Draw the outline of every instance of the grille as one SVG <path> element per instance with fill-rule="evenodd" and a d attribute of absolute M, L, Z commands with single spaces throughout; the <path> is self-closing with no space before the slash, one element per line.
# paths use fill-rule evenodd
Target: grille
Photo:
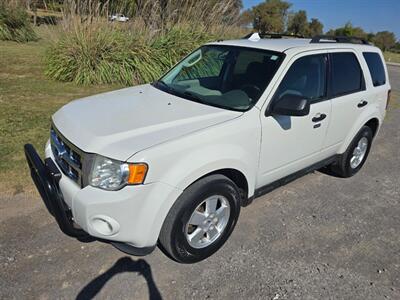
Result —
<path fill-rule="evenodd" d="M 77 148 L 67 140 L 53 127 L 52 127 L 50 131 L 50 135 L 51 147 L 55 160 L 58 165 L 63 173 L 74 181 L 82 187 L 82 154 L 84 153 Z"/>

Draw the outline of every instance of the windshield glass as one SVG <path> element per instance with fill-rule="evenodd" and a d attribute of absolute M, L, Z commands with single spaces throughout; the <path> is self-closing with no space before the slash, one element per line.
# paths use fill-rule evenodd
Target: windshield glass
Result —
<path fill-rule="evenodd" d="M 207 45 L 198 49 L 184 59 L 173 68 L 163 77 L 152 85 L 167 92 L 187 99 L 205 104 L 238 111 L 245 111 L 254 106 L 262 94 L 277 70 L 285 54 L 264 50 L 232 46 L 212 45 Z"/>

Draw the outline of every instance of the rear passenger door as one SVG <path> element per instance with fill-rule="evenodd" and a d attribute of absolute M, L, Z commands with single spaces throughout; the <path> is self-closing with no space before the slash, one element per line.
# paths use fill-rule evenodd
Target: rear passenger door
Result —
<path fill-rule="evenodd" d="M 330 51 L 329 55 L 330 77 L 328 84 L 328 96 L 331 100 L 332 110 L 332 114 L 324 147 L 334 153 L 336 152 L 361 114 L 363 110 L 369 105 L 365 85 L 365 79 L 360 64 L 360 59 L 357 53 L 351 50 L 340 50 Z"/>

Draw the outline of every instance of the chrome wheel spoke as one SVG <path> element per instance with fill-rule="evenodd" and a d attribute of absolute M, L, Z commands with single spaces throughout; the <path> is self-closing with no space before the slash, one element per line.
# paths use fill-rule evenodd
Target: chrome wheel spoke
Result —
<path fill-rule="evenodd" d="M 189 242 L 196 243 L 201 243 L 201 241 L 204 237 L 204 230 L 203 232 L 202 228 L 198 227 L 192 232 L 194 233 L 189 234 L 188 237 Z"/>
<path fill-rule="evenodd" d="M 192 215 L 190 219 L 189 220 L 188 224 L 193 225 L 199 225 L 203 224 L 203 223 L 206 219 L 206 215 L 203 213 L 196 210 L 195 210 Z"/>
<path fill-rule="evenodd" d="M 206 200 L 206 213 L 208 214 L 212 214 L 216 212 L 216 210 L 218 202 L 218 198 L 217 197 L 213 197 Z"/>
<path fill-rule="evenodd" d="M 218 219 L 219 220 L 226 218 L 228 215 L 229 217 L 229 211 L 228 207 L 225 206 L 221 206 L 216 212 L 216 216 Z"/>

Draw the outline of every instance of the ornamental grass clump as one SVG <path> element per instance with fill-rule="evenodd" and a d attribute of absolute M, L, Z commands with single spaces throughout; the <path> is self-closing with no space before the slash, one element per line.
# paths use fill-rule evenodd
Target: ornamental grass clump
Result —
<path fill-rule="evenodd" d="M 0 40 L 6 40 L 19 42 L 23 42 L 36 41 L 38 38 L 33 28 L 28 14 L 24 8 L 17 2 L 13 2 L 4 0 L 0 0 Z"/>
<path fill-rule="evenodd" d="M 94 24 L 87 24 L 83 23 L 70 30 L 62 32 L 60 37 L 49 48 L 46 53 L 46 74 L 50 77 L 62 81 L 72 81 L 78 84 L 86 85 L 91 84 L 115 83 L 132 84 L 135 74 L 135 67 L 137 64 L 137 59 L 135 59 L 135 51 L 132 46 L 136 47 L 134 38 L 125 32 L 109 27 L 102 23 Z M 141 48 L 138 52 L 148 52 L 148 49 Z"/>
<path fill-rule="evenodd" d="M 182 57 L 205 42 L 210 41 L 213 37 L 202 32 L 198 32 L 184 28 L 176 28 L 156 36 L 151 39 L 141 37 L 131 31 L 114 27 L 107 24 L 100 23 L 95 25 L 80 24 L 73 30 L 63 32 L 61 37 L 48 48 L 46 55 L 46 74 L 50 77 L 62 81 L 72 81 L 78 84 L 86 85 L 91 84 L 118 83 L 128 85 L 150 82 L 158 78 Z"/>
<path fill-rule="evenodd" d="M 184 56 L 194 49 L 207 42 L 219 39 L 225 36 L 238 35 L 237 27 L 220 19 L 210 20 L 210 15 L 205 13 L 196 1 L 181 0 L 185 5 L 194 4 L 185 8 L 185 14 L 180 14 L 177 7 L 168 6 L 162 10 L 158 5 L 160 1 L 153 1 L 154 5 L 150 7 L 151 1 L 148 1 L 147 6 L 127 23 L 110 22 L 107 18 L 110 14 L 107 7 L 96 1 L 81 1 L 79 6 L 73 1 L 66 1 L 66 7 L 58 36 L 51 43 L 45 57 L 47 77 L 63 81 L 71 81 L 81 85 L 118 83 L 124 85 L 131 85 L 151 82 L 159 77 Z M 219 3 L 213 8 L 226 10 L 226 7 Z M 213 11 L 211 15 L 216 16 L 218 12 Z M 207 1 L 202 4 L 207 5 Z M 204 21 L 207 16 L 207 22 Z"/>

